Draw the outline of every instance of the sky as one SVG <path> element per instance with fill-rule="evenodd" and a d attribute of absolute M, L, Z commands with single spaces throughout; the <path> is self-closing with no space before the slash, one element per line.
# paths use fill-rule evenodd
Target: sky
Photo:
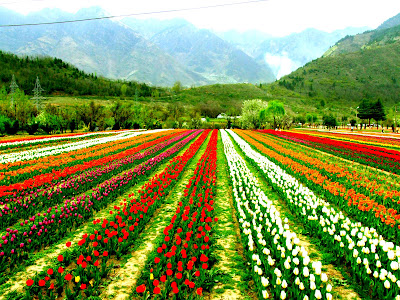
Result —
<path fill-rule="evenodd" d="M 249 30 L 259 30 L 274 36 L 283 36 L 310 28 L 314 28 L 328 32 L 349 27 L 365 27 L 376 28 L 384 21 L 400 12 L 400 0 L 338 0 L 334 1 L 318 0 L 262 0 L 259 2 L 255 2 L 238 5 L 160 14 L 149 14 L 140 18 L 168 19 L 177 17 L 184 18 L 198 27 L 221 31 L 236 30 L 241 32 Z M 59 8 L 65 11 L 74 13 L 83 7 L 100 6 L 112 15 L 130 14 L 208 6 L 239 2 L 243 2 L 247 0 L 147 0 L 143 1 L 131 0 L 26 0 L 0 0 L 0 6 L 25 14 L 47 8 Z"/>

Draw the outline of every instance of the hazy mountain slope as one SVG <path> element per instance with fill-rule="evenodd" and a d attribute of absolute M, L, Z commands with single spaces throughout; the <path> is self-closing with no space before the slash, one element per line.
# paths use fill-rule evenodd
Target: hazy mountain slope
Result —
<path fill-rule="evenodd" d="M 208 83 L 203 77 L 192 72 L 158 47 L 119 22 L 108 20 L 99 20 L 97 21 L 27 27 L 6 28 L 0 38 L 0 49 L 20 54 L 55 56 L 73 64 L 79 68 L 91 73 L 95 73 L 111 78 L 121 78 L 140 81 L 160 85 L 171 85 L 178 80 L 187 85 Z M 106 14 L 103 10 L 95 7 L 81 10 L 75 15 L 66 14 L 57 10 L 46 10 L 30 15 L 11 22 L 45 22 L 51 20 L 80 19 L 88 17 L 99 16 Z"/>
<path fill-rule="evenodd" d="M 396 15 L 382 23 L 377 29 L 385 29 L 393 27 L 400 25 L 400 13 Z"/>
<path fill-rule="evenodd" d="M 237 48 L 225 41 L 209 30 L 199 29 L 187 21 L 180 19 L 174 19 L 163 21 L 135 20 L 124 20 L 123 22 L 139 32 L 151 38 L 150 40 L 186 66 L 192 71 L 200 74 L 211 82 L 231 83 L 240 82 L 270 82 L 275 79 L 269 67 L 258 63 L 252 58 Z"/>
<path fill-rule="evenodd" d="M 338 30 L 330 33 L 314 29 L 308 29 L 300 33 L 295 33 L 285 37 L 279 38 L 273 38 L 265 40 L 254 52 L 254 57 L 260 61 L 264 61 L 272 67 L 275 75 L 279 78 L 291 72 L 302 66 L 308 62 L 320 57 L 331 46 L 344 36 L 365 31 L 368 28 L 347 28 L 342 30 Z"/>

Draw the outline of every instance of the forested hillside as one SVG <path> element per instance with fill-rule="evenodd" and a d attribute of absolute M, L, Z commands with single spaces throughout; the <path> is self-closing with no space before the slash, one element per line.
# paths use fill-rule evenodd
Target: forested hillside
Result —
<path fill-rule="evenodd" d="M 27 94 L 32 94 L 37 76 L 38 76 L 42 87 L 47 95 L 63 94 L 76 96 L 83 95 L 110 96 L 121 96 L 123 92 L 127 96 L 134 96 L 136 92 L 138 96 L 146 97 L 157 91 L 158 95 L 162 95 L 164 89 L 152 87 L 145 84 L 132 81 L 127 82 L 110 80 L 93 74 L 88 74 L 65 62 L 60 59 L 47 57 L 20 57 L 16 55 L 0 51 L 0 89 L 3 84 L 7 89 L 10 84 L 12 76 L 14 73 L 19 88 Z"/>

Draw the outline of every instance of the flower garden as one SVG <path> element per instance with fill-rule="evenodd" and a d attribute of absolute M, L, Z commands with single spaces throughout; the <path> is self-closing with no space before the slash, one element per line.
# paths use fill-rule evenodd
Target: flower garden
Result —
<path fill-rule="evenodd" d="M 0 140 L 0 292 L 0 299 L 307 299 L 400 299 L 400 139 L 332 133 L 264 130 L 199 130 L 134 130 L 62 135 L 55 137 L 16 138 Z"/>

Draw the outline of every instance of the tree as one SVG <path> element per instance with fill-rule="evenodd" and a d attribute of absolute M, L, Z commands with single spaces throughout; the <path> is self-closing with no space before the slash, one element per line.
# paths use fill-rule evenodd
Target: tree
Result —
<path fill-rule="evenodd" d="M 256 129 L 260 127 L 261 123 L 260 118 L 260 112 L 261 110 L 266 108 L 266 103 L 263 101 L 259 99 L 255 99 L 251 100 L 246 100 L 243 102 L 242 113 L 242 117 L 241 119 L 243 128 L 252 128 Z"/>
<path fill-rule="evenodd" d="M 306 115 L 306 120 L 309 124 L 310 127 L 313 121 L 313 117 L 312 114 L 308 113 Z"/>
<path fill-rule="evenodd" d="M 372 118 L 377 121 L 377 122 L 386 120 L 386 115 L 385 113 L 383 104 L 381 100 L 379 98 L 374 104 L 372 108 Z"/>
<path fill-rule="evenodd" d="M 127 129 L 127 127 L 130 127 L 127 121 L 128 121 L 131 115 L 131 111 L 130 104 L 122 104 L 122 102 L 118 100 L 118 101 L 114 102 L 110 109 L 115 122 L 113 128 L 115 130 L 117 130 L 121 128 Z"/>
<path fill-rule="evenodd" d="M 370 121 L 372 117 L 373 119 L 373 114 L 372 110 L 373 108 L 373 104 L 369 101 L 365 99 L 363 99 L 358 108 L 358 118 L 362 119 L 363 120 L 368 120 L 368 124 L 370 124 Z"/>
<path fill-rule="evenodd" d="M 286 115 L 285 114 L 285 110 L 282 102 L 281 102 L 277 100 L 273 100 L 273 101 L 268 102 L 268 105 L 267 110 L 268 114 L 272 115 L 273 119 L 273 128 L 276 128 L 277 126 L 277 117 Z"/>
<path fill-rule="evenodd" d="M 336 118 L 332 115 L 327 115 L 323 116 L 323 125 L 328 127 L 329 128 L 333 128 L 337 126 L 337 122 Z"/>
<path fill-rule="evenodd" d="M 172 90 L 175 94 L 179 94 L 177 93 L 181 92 L 182 88 L 182 85 L 180 81 L 176 81 L 173 86 L 172 89 Z"/>
<path fill-rule="evenodd" d="M 5 87 L 4 84 L 0 90 L 0 101 L 3 101 L 7 99 L 7 92 Z"/>
<path fill-rule="evenodd" d="M 124 83 L 121 87 L 121 94 L 124 99 L 126 96 L 127 89 L 127 85 L 125 84 Z"/>

